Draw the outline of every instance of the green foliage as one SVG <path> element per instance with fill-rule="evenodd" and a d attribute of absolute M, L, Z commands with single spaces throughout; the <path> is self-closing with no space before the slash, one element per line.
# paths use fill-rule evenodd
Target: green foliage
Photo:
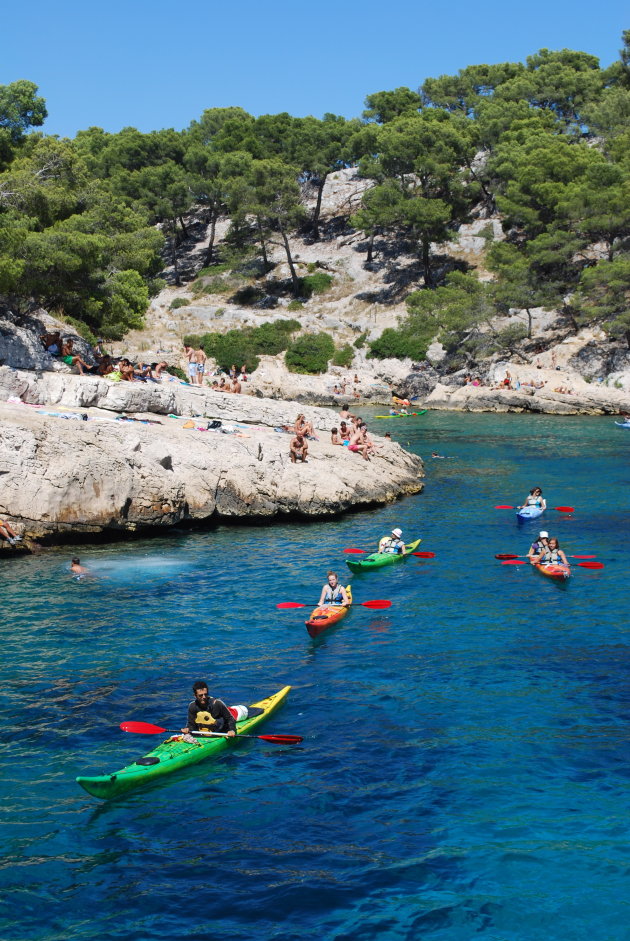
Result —
<path fill-rule="evenodd" d="M 313 274 L 307 275 L 301 279 L 301 292 L 303 296 L 310 297 L 314 294 L 318 294 L 325 293 L 331 286 L 334 280 L 333 276 L 324 272 L 317 272 Z"/>
<path fill-rule="evenodd" d="M 92 332 L 86 324 L 76 318 L 65 316 L 62 321 L 74 327 L 79 335 L 85 340 L 92 345 L 96 344 L 98 339 L 96 335 Z"/>
<path fill-rule="evenodd" d="M 365 99 L 366 109 L 363 113 L 363 117 L 367 120 L 383 124 L 403 115 L 416 113 L 422 104 L 421 96 L 407 87 L 400 87 L 392 91 L 384 91 L 371 94 Z"/>
<path fill-rule="evenodd" d="M 581 325 L 597 323 L 611 336 L 624 338 L 630 349 L 630 254 L 625 253 L 610 261 L 602 261 L 594 267 L 587 268 L 583 271 L 578 289 L 572 303 L 578 313 L 578 321 Z"/>
<path fill-rule="evenodd" d="M 291 312 L 296 312 L 301 310 L 304 308 L 304 304 L 296 299 L 292 299 L 287 306 L 287 310 Z"/>
<path fill-rule="evenodd" d="M 356 349 L 362 349 L 365 345 L 366 340 L 368 335 L 367 332 L 363 332 L 355 339 L 353 344 Z"/>
<path fill-rule="evenodd" d="M 327 372 L 328 363 L 335 351 L 333 340 L 327 333 L 303 334 L 290 343 L 285 356 L 285 363 L 291 372 L 306 374 L 317 374 Z"/>
<path fill-rule="evenodd" d="M 191 335 L 185 337 L 183 342 L 197 347 L 202 346 L 208 356 L 214 358 L 219 366 L 226 372 L 233 363 L 239 367 L 244 363 L 251 373 L 258 367 L 260 354 L 275 355 L 286 350 L 290 342 L 291 334 L 300 328 L 299 322 L 291 319 L 282 319 L 272 322 L 266 322 L 257 327 L 250 327 L 239 330 L 231 330 L 223 334 L 217 333 L 207 333 L 201 336 Z"/>
<path fill-rule="evenodd" d="M 179 367 L 175 365 L 169 365 L 167 370 L 170 374 L 187 383 L 189 382 L 189 379 L 185 372 Z"/>
<path fill-rule="evenodd" d="M 333 365 L 340 367 L 347 368 L 351 366 L 355 355 L 353 348 L 348 343 L 342 347 L 335 350 L 332 360 Z"/>
<path fill-rule="evenodd" d="M 171 310 L 174 310 L 190 305 L 190 300 L 186 298 L 180 297 L 175 297 L 171 302 L 169 306 Z"/>
<path fill-rule="evenodd" d="M 383 359 L 392 358 L 403 359 L 408 357 L 414 360 L 423 360 L 432 339 L 416 335 L 410 330 L 399 330 L 392 328 L 386 328 L 380 336 L 370 344 L 368 358 Z"/>

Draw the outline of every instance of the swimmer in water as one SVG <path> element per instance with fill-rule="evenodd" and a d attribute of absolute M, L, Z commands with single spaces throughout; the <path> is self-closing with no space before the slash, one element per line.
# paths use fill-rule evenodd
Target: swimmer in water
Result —
<path fill-rule="evenodd" d="M 80 564 L 80 560 L 77 556 L 71 560 L 70 572 L 78 579 L 79 579 L 88 574 L 88 569 Z"/>
<path fill-rule="evenodd" d="M 444 459 L 444 456 L 434 451 L 431 453 L 431 457 L 437 459 Z"/>

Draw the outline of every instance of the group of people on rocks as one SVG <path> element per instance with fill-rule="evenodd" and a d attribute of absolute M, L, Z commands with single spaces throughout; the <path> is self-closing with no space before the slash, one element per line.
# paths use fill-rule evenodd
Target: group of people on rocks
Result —
<path fill-rule="evenodd" d="M 368 433 L 367 425 L 360 416 L 352 414 L 344 407 L 340 413 L 340 420 L 339 425 L 331 428 L 330 443 L 337 446 L 346 446 L 350 452 L 359 454 L 364 460 L 369 461 L 376 451 L 378 447 Z M 317 439 L 312 424 L 306 421 L 304 415 L 299 414 L 293 429 L 285 428 L 293 431 L 295 435 L 290 444 L 290 460 L 295 463 L 299 460 L 306 462 L 308 451 L 308 439 Z M 385 438 L 391 441 L 391 433 L 386 433 Z"/>
<path fill-rule="evenodd" d="M 202 386 L 204 382 L 204 378 L 208 357 L 201 344 L 194 347 L 189 344 L 184 344 L 184 353 L 188 362 L 188 374 L 190 384 Z M 213 391 L 240 394 L 242 390 L 242 383 L 248 381 L 247 370 L 247 365 L 243 364 L 239 370 L 236 365 L 232 363 L 228 375 L 223 375 L 219 378 L 207 383 Z"/>
<path fill-rule="evenodd" d="M 133 363 L 126 357 L 114 357 L 103 349 L 103 340 L 99 339 L 91 351 L 94 361 L 92 365 L 73 351 L 74 340 L 70 338 L 62 338 L 59 330 L 42 334 L 40 338 L 45 350 L 53 356 L 58 357 L 69 367 L 76 367 L 81 375 L 96 375 L 107 378 L 111 381 L 160 381 L 167 376 L 173 378 L 168 372 L 168 362 L 162 361 Z"/>

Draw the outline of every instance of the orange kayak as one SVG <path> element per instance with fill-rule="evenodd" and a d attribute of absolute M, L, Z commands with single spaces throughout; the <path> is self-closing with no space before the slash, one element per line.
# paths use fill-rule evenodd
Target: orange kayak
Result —
<path fill-rule="evenodd" d="M 316 637 L 328 628 L 345 617 L 350 609 L 350 605 L 324 605 L 315 608 L 311 614 L 310 618 L 305 623 L 309 634 L 312 638 Z M 347 585 L 346 591 L 349 601 L 352 602 L 352 597 L 351 586 Z"/>
<path fill-rule="evenodd" d="M 570 577 L 571 573 L 570 566 L 560 563 L 549 563 L 545 564 L 537 563 L 534 567 L 542 574 L 557 581 L 565 581 Z"/>

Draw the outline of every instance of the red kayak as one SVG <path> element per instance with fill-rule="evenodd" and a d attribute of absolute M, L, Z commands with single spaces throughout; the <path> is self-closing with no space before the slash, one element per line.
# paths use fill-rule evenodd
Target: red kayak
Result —
<path fill-rule="evenodd" d="M 305 623 L 309 634 L 312 638 L 316 637 L 328 628 L 345 617 L 351 606 L 341 605 L 324 605 L 315 608 L 310 617 Z M 350 602 L 352 602 L 352 597 L 351 586 L 346 586 L 346 593 Z"/>
<path fill-rule="evenodd" d="M 540 573 L 554 580 L 562 582 L 566 581 L 571 575 L 571 571 L 570 566 L 560 563 L 549 563 L 545 564 L 537 563 L 534 566 Z"/>

